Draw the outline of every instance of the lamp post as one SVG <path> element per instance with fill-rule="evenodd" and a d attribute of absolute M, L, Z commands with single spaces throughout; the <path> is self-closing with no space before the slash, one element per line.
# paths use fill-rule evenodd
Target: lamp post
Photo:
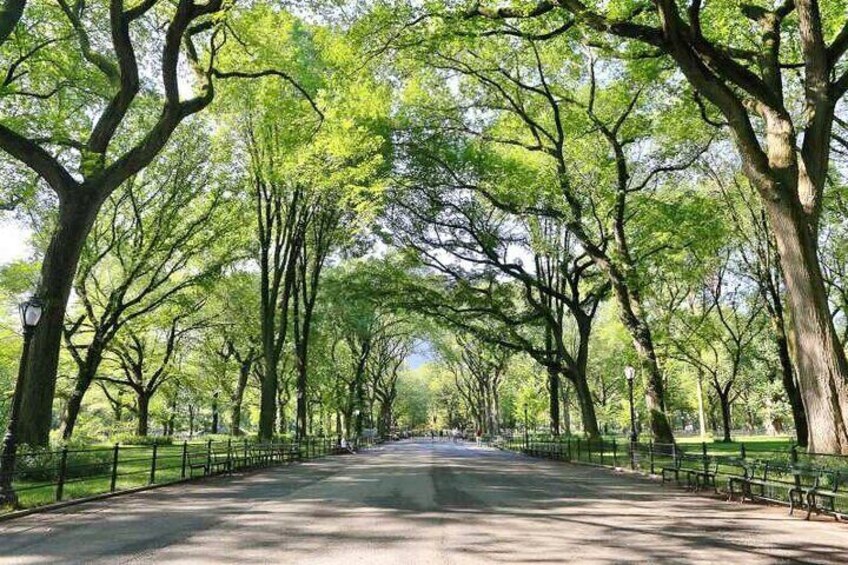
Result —
<path fill-rule="evenodd" d="M 40 299 L 34 297 L 19 306 L 22 324 L 24 340 L 19 369 L 6 431 L 0 454 L 0 506 L 5 505 L 17 506 L 17 497 L 13 489 L 12 484 L 16 461 L 17 435 L 26 370 L 26 365 L 31 339 L 35 329 L 41 318 L 44 306 Z"/>
<path fill-rule="evenodd" d="M 635 422 L 634 389 L 634 380 L 636 371 L 631 365 L 624 368 L 625 377 L 628 383 L 629 395 L 630 421 L 630 455 L 631 469 L 635 469 L 635 451 L 638 439 Z"/>

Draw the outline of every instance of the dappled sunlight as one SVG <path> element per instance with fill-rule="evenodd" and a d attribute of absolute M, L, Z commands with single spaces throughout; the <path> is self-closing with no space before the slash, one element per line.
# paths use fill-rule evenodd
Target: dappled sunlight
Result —
<path fill-rule="evenodd" d="M 171 487 L 13 521 L 0 527 L 4 553 L 18 562 L 45 562 L 78 557 L 90 560 L 139 559 L 143 561 L 338 562 L 350 559 L 381 563 L 412 562 L 528 562 L 658 560 L 752 562 L 810 558 L 832 562 L 848 562 L 848 538 L 843 526 L 821 521 L 806 522 L 785 516 L 782 510 L 730 503 L 664 488 L 651 481 L 599 468 L 536 460 L 488 449 L 471 449 L 461 444 L 402 442 L 375 451 L 189 485 Z"/>

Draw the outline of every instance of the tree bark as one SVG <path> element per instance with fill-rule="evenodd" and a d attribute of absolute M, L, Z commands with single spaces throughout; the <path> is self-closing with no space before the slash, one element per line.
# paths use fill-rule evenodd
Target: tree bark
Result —
<path fill-rule="evenodd" d="M 137 402 L 138 414 L 136 435 L 140 437 L 146 437 L 148 434 L 149 410 L 149 396 L 143 392 L 137 392 Z"/>
<path fill-rule="evenodd" d="M 800 202 L 792 198 L 783 196 L 764 201 L 766 209 L 774 233 L 786 285 L 789 317 L 792 324 L 799 384 L 808 424 L 808 447 L 811 452 L 848 454 L 848 384 L 845 377 L 848 373 L 848 366 L 831 318 L 828 301 L 818 258 L 817 240 L 804 215 Z"/>
<path fill-rule="evenodd" d="M 559 436 L 560 432 L 559 388 L 559 374 L 555 367 L 550 366 L 547 368 L 548 376 L 549 404 L 550 424 L 551 434 L 554 436 Z"/>
<path fill-rule="evenodd" d="M 26 378 L 22 399 L 21 420 L 19 426 L 19 441 L 26 444 L 42 446 L 47 445 L 52 421 L 52 407 L 55 391 L 58 363 L 64 324 L 64 316 L 82 248 L 103 200 L 93 197 L 94 192 L 81 190 L 71 196 L 60 200 L 58 220 L 42 263 L 41 281 L 35 294 L 46 302 L 41 320 L 35 331 L 27 361 Z"/>
<path fill-rule="evenodd" d="M 232 435 L 238 436 L 242 435 L 241 424 L 242 406 L 245 392 L 252 364 L 252 362 L 246 361 L 240 365 L 239 372 L 239 377 L 236 388 L 233 395 L 231 413 L 231 431 Z"/>
<path fill-rule="evenodd" d="M 94 380 L 102 358 L 102 350 L 98 347 L 99 339 L 95 334 L 95 340 L 89 348 L 83 365 L 79 369 L 75 381 L 73 390 L 67 404 L 66 410 L 66 414 L 62 436 L 65 441 L 71 439 L 74 431 L 81 408 L 84 396 Z"/>
<path fill-rule="evenodd" d="M 213 396 L 212 407 L 212 411 L 211 434 L 218 434 L 219 424 L 219 414 L 218 403 L 219 393 L 217 391 Z"/>
<path fill-rule="evenodd" d="M 722 419 L 723 439 L 722 441 L 728 443 L 732 441 L 731 434 L 731 429 L 732 425 L 731 418 L 731 404 L 728 395 L 721 392 L 722 391 L 717 391 L 717 395 L 719 399 Z"/>
<path fill-rule="evenodd" d="M 777 336 L 776 342 L 781 369 L 781 377 L 787 400 L 791 407 L 798 446 L 807 447 L 809 440 L 809 433 L 806 414 L 801 394 L 795 379 L 795 373 L 787 338 L 782 324 Z"/>

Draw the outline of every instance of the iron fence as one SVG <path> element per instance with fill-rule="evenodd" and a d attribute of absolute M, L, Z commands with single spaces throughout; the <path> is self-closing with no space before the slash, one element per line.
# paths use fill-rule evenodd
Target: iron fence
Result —
<path fill-rule="evenodd" d="M 731 452 L 708 443 L 690 444 L 632 442 L 602 438 L 594 439 L 574 437 L 537 437 L 520 435 L 508 435 L 489 439 L 489 444 L 499 448 L 523 453 L 530 456 L 571 462 L 629 469 L 652 475 L 659 475 L 682 484 L 691 470 L 694 475 L 714 474 L 714 488 L 719 494 L 730 495 L 729 486 L 731 479 L 738 481 L 746 475 L 764 484 L 757 484 L 756 498 L 790 505 L 793 488 L 805 493 L 814 485 L 834 494 L 833 513 L 842 516 L 848 515 L 848 456 L 805 452 L 791 444 L 785 449 L 764 449 L 755 444 L 738 443 L 738 450 Z M 760 477 L 763 472 L 771 474 Z"/>
<path fill-rule="evenodd" d="M 20 450 L 11 483 L 18 498 L 18 508 L 26 508 L 80 498 L 125 491 L 157 485 L 171 484 L 190 479 L 280 465 L 349 452 L 333 438 L 306 438 L 298 441 L 257 442 L 246 439 L 211 440 L 176 444 L 124 445 L 119 444 L 86 448 L 65 447 L 52 450 Z M 360 438 L 357 448 L 370 448 L 380 441 L 373 438 Z M 0 507 L 0 514 L 14 509 Z"/>

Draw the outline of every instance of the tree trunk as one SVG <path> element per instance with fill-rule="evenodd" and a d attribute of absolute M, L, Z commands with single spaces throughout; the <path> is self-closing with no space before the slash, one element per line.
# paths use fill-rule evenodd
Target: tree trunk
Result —
<path fill-rule="evenodd" d="M 703 390 L 703 378 L 702 371 L 699 367 L 696 386 L 696 390 L 698 403 L 699 429 L 701 439 L 706 439 L 706 421 Z"/>
<path fill-rule="evenodd" d="M 731 419 L 731 406 L 728 395 L 724 394 L 720 390 L 717 394 L 720 402 L 722 419 L 723 437 L 722 441 L 728 443 L 732 441 L 731 434 L 731 428 L 732 424 Z"/>
<path fill-rule="evenodd" d="M 148 434 L 149 410 L 149 397 L 146 393 L 138 392 L 137 395 L 137 405 L 138 411 L 137 418 L 138 416 L 136 435 L 140 437 L 146 437 Z"/>
<path fill-rule="evenodd" d="M 572 370 L 569 375 L 571 382 L 574 386 L 580 408 L 583 427 L 583 431 L 591 438 L 595 439 L 600 437 L 600 432 L 595 411 L 594 404 L 589 387 L 584 374 L 579 376 Z"/>
<path fill-rule="evenodd" d="M 307 405 L 306 388 L 307 378 L 306 339 L 304 335 L 302 346 L 298 347 L 297 360 L 296 401 L 296 437 L 299 439 L 306 437 L 307 433 Z"/>
<path fill-rule="evenodd" d="M 808 423 L 808 447 L 811 452 L 848 454 L 848 366 L 831 318 L 828 301 L 818 258 L 817 242 L 798 202 L 786 196 L 764 200 L 770 223 L 774 232 L 787 291 L 788 312 L 792 325 L 792 334 L 799 385 Z"/>
<path fill-rule="evenodd" d="M 240 367 L 239 378 L 236 389 L 233 395 L 231 411 L 231 434 L 235 436 L 242 436 L 241 423 L 242 405 L 251 367 L 251 364 L 244 362 Z"/>
<path fill-rule="evenodd" d="M 42 263 L 40 281 L 35 294 L 46 302 L 41 320 L 33 336 L 27 361 L 25 384 L 22 393 L 21 418 L 18 429 L 20 443 L 42 446 L 47 445 L 52 422 L 52 411 L 66 306 L 73 283 L 81 251 L 101 204 L 102 199 L 90 197 L 93 191 L 81 189 L 72 196 L 61 201 L 59 207 L 58 220 Z"/>
<path fill-rule="evenodd" d="M 547 369 L 548 375 L 550 426 L 552 436 L 559 436 L 560 432 L 560 420 L 559 397 L 559 374 L 555 367 L 549 366 Z"/>
<path fill-rule="evenodd" d="M 276 356 L 274 351 L 273 338 L 271 335 L 270 342 L 264 346 L 265 370 L 261 383 L 260 400 L 259 431 L 259 436 L 260 440 L 266 441 L 272 438 L 274 431 L 274 426 L 277 415 L 277 397 L 278 381 Z"/>
<path fill-rule="evenodd" d="M 778 335 L 776 340 L 781 369 L 781 375 L 783 387 L 786 393 L 786 397 L 791 407 L 796 435 L 798 445 L 804 447 L 808 446 L 809 434 L 806 415 L 801 394 L 795 379 L 795 373 L 785 333 L 781 331 Z"/>
<path fill-rule="evenodd" d="M 219 414 L 218 403 L 219 393 L 217 391 L 213 396 L 212 407 L 212 411 L 211 434 L 218 434 L 219 424 Z"/>
<path fill-rule="evenodd" d="M 66 414 L 62 436 L 65 441 L 71 439 L 81 408 L 84 396 L 93 381 L 100 364 L 102 357 L 101 351 L 96 346 L 97 338 L 95 335 L 95 342 L 90 346 L 83 365 L 79 368 L 74 385 L 74 389 L 68 401 L 66 409 Z"/>
<path fill-rule="evenodd" d="M 570 386 L 568 382 L 561 382 L 560 385 L 562 399 L 563 427 L 563 431 L 567 437 L 572 434 L 572 428 L 570 408 L 571 404 L 570 393 Z"/>

